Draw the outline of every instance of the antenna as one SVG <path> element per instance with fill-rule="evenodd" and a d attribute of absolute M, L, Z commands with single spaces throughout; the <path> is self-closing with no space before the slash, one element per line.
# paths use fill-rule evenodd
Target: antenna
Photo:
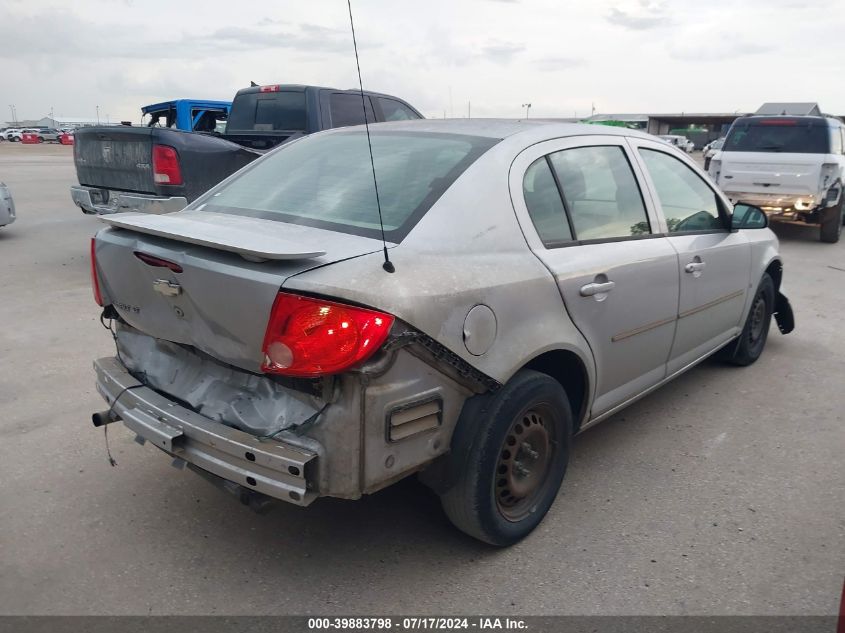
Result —
<path fill-rule="evenodd" d="M 386 243 L 383 219 L 378 188 L 370 134 L 369 129 L 361 74 L 351 6 L 351 0 L 347 0 L 356 61 L 363 114 L 373 177 L 381 232 L 381 236 L 383 244 L 384 262 L 382 266 L 385 271 L 389 273 L 395 272 L 395 268 L 393 264 L 390 260 Z"/>

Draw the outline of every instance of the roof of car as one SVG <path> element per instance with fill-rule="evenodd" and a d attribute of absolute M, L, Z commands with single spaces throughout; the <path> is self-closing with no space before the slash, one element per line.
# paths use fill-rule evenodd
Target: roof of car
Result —
<path fill-rule="evenodd" d="M 422 119 L 379 123 L 377 129 L 405 130 L 412 131 L 442 133 L 502 139 L 520 134 L 540 139 L 584 135 L 613 135 L 634 136 L 653 139 L 653 136 L 635 130 L 611 126 L 591 125 L 579 123 L 564 123 L 526 119 L 493 119 L 478 118 L 474 119 Z M 348 130 L 351 128 L 339 128 L 339 130 Z M 364 126 L 355 126 L 362 129 Z"/>

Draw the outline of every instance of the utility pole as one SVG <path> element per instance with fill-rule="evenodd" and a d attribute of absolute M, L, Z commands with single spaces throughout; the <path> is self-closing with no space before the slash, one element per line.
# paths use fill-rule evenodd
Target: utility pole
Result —
<path fill-rule="evenodd" d="M 591 117 L 595 115 L 596 109 L 595 105 L 593 102 L 591 105 Z"/>
<path fill-rule="evenodd" d="M 529 118 L 530 113 L 530 109 L 533 105 L 530 103 L 525 103 L 521 105 L 523 106 L 521 107 L 526 108 L 526 112 L 525 117 L 526 119 Z"/>
<path fill-rule="evenodd" d="M 468 111 L 467 118 L 471 118 L 471 101 L 468 101 Z"/>
<path fill-rule="evenodd" d="M 96 114 L 97 124 L 99 125 L 100 122 L 99 117 L 99 105 L 96 105 Z"/>

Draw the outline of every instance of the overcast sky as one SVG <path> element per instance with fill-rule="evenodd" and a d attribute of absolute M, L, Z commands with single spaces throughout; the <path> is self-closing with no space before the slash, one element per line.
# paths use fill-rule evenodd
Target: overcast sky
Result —
<path fill-rule="evenodd" d="M 844 113 L 845 12 L 839 0 L 418 0 L 352 0 L 365 88 L 402 96 L 429 117 L 466 116 L 468 100 L 474 116 L 520 117 L 523 103 L 532 102 L 531 116 L 587 116 L 594 102 L 597 112 L 726 112 L 755 110 L 763 101 L 818 101 L 826 112 Z M 252 80 L 261 83 L 307 83 L 343 88 L 358 86 L 345 0 L 227 0 L 77 0 L 70 2 L 3 0 L 0 9 L 0 85 L 2 121 L 11 117 L 8 104 L 16 105 L 18 118 L 41 118 L 53 109 L 57 116 L 94 117 L 98 104 L 101 118 L 139 120 L 142 104 L 182 97 L 228 99 Z"/>

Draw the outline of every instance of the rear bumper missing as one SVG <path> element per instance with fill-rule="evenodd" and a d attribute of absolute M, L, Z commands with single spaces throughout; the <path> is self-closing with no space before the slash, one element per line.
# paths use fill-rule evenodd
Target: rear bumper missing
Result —
<path fill-rule="evenodd" d="M 307 506 L 318 496 L 310 479 L 315 468 L 317 453 L 304 448 L 273 440 L 262 441 L 254 436 L 214 421 L 174 402 L 142 384 L 131 375 L 115 357 L 97 359 L 93 364 L 97 377 L 97 390 L 128 428 L 163 451 L 209 473 L 259 493 L 298 505 Z"/>
<path fill-rule="evenodd" d="M 107 190 L 82 186 L 71 186 L 71 197 L 75 205 L 79 207 L 84 213 L 102 215 L 126 212 L 140 212 L 154 214 L 163 214 L 182 210 L 188 203 L 185 197 L 163 197 Z"/>

